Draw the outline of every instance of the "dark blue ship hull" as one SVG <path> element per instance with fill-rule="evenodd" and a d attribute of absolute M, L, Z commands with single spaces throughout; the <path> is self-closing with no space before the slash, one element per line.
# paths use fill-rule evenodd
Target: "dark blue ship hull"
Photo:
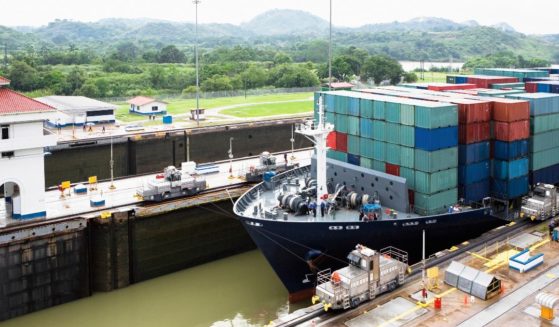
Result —
<path fill-rule="evenodd" d="M 314 277 L 317 271 L 328 268 L 337 269 L 347 265 L 346 255 L 359 243 L 376 250 L 389 246 L 394 246 L 408 252 L 410 264 L 421 260 L 422 238 L 422 230 L 426 231 L 426 251 L 428 255 L 475 237 L 504 223 L 505 222 L 490 215 L 489 208 L 481 208 L 454 213 L 414 218 L 407 218 L 366 222 L 355 221 L 338 223 L 330 221 L 308 221 L 306 216 L 297 221 L 270 220 L 239 217 L 241 222 L 273 268 L 289 292 L 291 301 L 297 301 L 309 296 L 315 287 Z"/>

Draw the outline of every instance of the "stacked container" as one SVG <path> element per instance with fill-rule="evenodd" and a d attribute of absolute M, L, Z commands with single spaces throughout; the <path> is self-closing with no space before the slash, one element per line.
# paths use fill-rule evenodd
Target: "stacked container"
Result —
<path fill-rule="evenodd" d="M 528 102 L 508 99 L 501 99 L 493 102 L 494 138 L 494 158 L 492 162 L 492 171 L 491 192 L 492 196 L 502 199 L 514 199 L 528 193 L 528 174 L 529 160 L 525 150 L 530 134 L 529 123 L 530 111 Z"/>
<path fill-rule="evenodd" d="M 414 100 L 401 97 L 376 95 L 346 91 L 324 92 L 325 98 L 327 121 L 335 121 L 335 131 L 328 138 L 328 157 L 405 178 L 409 189 L 409 198 L 417 213 L 428 215 L 445 212 L 449 207 L 457 202 L 458 150 L 458 114 L 456 105 L 438 102 Z"/>
<path fill-rule="evenodd" d="M 523 82 L 525 78 L 530 78 L 549 77 L 549 72 L 541 70 L 519 69 L 492 68 L 475 68 L 475 74 L 480 75 L 504 76 L 516 78 Z"/>
<path fill-rule="evenodd" d="M 559 95 L 547 93 L 528 93 L 515 96 L 518 99 L 528 100 L 530 104 L 530 144 L 529 148 L 530 168 L 530 181 L 533 185 L 539 182 L 543 182 L 552 184 L 559 183 Z"/>

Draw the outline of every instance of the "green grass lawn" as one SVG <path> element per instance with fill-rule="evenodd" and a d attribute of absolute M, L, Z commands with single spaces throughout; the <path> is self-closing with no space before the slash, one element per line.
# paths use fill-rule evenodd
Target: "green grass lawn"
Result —
<path fill-rule="evenodd" d="M 437 82 L 445 83 L 446 81 L 446 76 L 450 74 L 445 72 L 444 73 L 438 72 L 425 72 L 424 75 L 424 79 L 422 80 L 419 72 L 415 72 L 418 77 L 418 83 L 427 82 Z M 451 73 L 450 75 L 454 74 L 458 74 L 456 73 Z"/>
<path fill-rule="evenodd" d="M 289 114 L 312 113 L 313 109 L 313 101 L 303 101 L 301 102 L 281 103 L 265 104 L 242 107 L 221 110 L 220 113 L 241 118 L 248 118 L 269 116 Z"/>
<path fill-rule="evenodd" d="M 312 91 L 302 93 L 290 93 L 274 94 L 255 96 L 242 96 L 204 99 L 200 99 L 200 107 L 207 109 L 232 105 L 268 102 L 274 102 L 296 100 L 308 100 L 310 101 L 300 102 L 293 103 L 300 106 L 300 108 L 306 108 L 307 111 L 312 111 L 312 100 L 310 100 L 313 95 Z M 167 110 L 170 115 L 185 114 L 189 113 L 189 110 L 195 108 L 196 104 L 196 99 L 162 99 L 168 102 Z M 148 119 L 148 117 L 129 113 L 129 104 L 125 103 L 118 103 L 118 108 L 116 112 L 116 119 L 123 122 L 131 122 Z M 287 111 L 285 112 L 274 113 L 274 115 L 281 114 L 288 114 L 293 112 Z M 294 106 L 288 106 L 284 105 L 285 108 L 294 108 Z M 296 112 L 304 112 L 305 110 L 300 109 Z M 242 116 L 245 117 L 254 117 L 252 116 Z"/>

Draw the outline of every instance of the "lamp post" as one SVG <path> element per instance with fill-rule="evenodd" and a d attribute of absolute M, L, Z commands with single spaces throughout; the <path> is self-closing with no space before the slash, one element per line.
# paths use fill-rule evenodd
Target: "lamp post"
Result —
<path fill-rule="evenodd" d="M 112 133 L 111 131 L 110 142 L 110 171 L 111 183 L 109 187 L 109 189 L 113 190 L 117 188 L 116 187 L 114 184 L 114 167 L 113 148 L 113 138 Z"/>
<path fill-rule="evenodd" d="M 329 89 L 331 92 L 332 76 L 332 0 L 330 0 L 330 8 L 329 27 L 329 46 L 328 50 L 329 64 L 329 77 L 328 81 L 329 85 Z"/>
<path fill-rule="evenodd" d="M 194 0 L 193 2 L 195 5 L 195 54 L 196 76 L 196 118 L 197 126 L 199 126 L 199 67 L 198 44 L 198 4 L 202 1 L 198 0 Z"/>
<path fill-rule="evenodd" d="M 229 177 L 230 179 L 234 178 L 233 175 L 232 159 L 234 158 L 232 151 L 232 141 L 235 139 L 232 137 L 230 137 L 229 142 L 230 147 L 229 145 L 228 156 L 230 161 L 230 165 L 229 172 L 230 173 Z"/>

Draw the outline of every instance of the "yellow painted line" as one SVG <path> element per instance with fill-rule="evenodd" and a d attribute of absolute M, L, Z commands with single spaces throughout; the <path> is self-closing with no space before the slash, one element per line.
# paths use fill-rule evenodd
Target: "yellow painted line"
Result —
<path fill-rule="evenodd" d="M 481 255 L 474 252 L 467 251 L 467 253 L 477 258 L 487 261 L 491 261 L 492 260 Z"/>
<path fill-rule="evenodd" d="M 519 253 L 519 251 L 511 249 L 510 249 L 503 252 L 498 253 L 497 256 L 488 262 L 484 264 L 485 267 L 489 267 L 489 268 L 499 264 L 503 262 L 508 262 L 509 258 L 514 255 L 518 253 Z"/>
<path fill-rule="evenodd" d="M 530 246 L 530 250 L 534 250 L 540 247 L 549 242 L 551 241 L 548 239 L 546 239 L 536 244 L 531 247 Z"/>
<path fill-rule="evenodd" d="M 556 275 L 552 273 L 548 273 L 547 275 L 546 273 L 546 277 L 550 278 L 551 279 L 557 278 L 556 277 Z"/>
<path fill-rule="evenodd" d="M 449 252 L 453 252 L 459 249 L 458 247 L 454 246 L 452 246 L 449 250 Z"/>

